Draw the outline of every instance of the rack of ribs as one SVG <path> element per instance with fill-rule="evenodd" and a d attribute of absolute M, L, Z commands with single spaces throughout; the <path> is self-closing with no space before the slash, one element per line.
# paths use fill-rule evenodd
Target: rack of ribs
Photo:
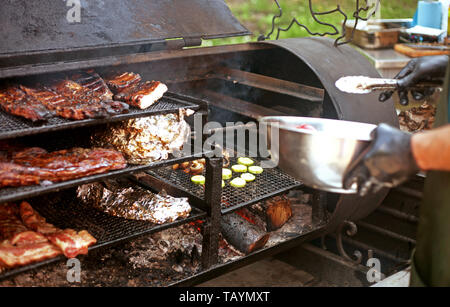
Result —
<path fill-rule="evenodd" d="M 6 148 L 0 156 L 0 188 L 9 186 L 13 187 L 39 184 L 43 181 L 57 182 L 69 180 L 106 172 L 112 170 L 122 169 L 126 167 L 126 160 L 120 152 L 111 149 L 95 148 L 90 149 L 78 148 L 66 149 L 52 152 L 48 152 L 42 148 L 32 147 L 33 148 L 15 149 L 10 149 Z M 2 149 L 0 145 L 0 153 Z"/>
<path fill-rule="evenodd" d="M 128 72 L 114 76 L 107 80 L 107 84 L 114 94 L 114 99 L 128 103 L 129 105 L 144 109 L 148 108 L 160 99 L 168 89 L 166 85 L 158 81 L 147 81 L 143 82 L 141 76 L 138 74 Z"/>
<path fill-rule="evenodd" d="M 0 90 L 0 106 L 8 113 L 26 118 L 35 121 L 42 121 L 52 117 L 58 116 L 68 119 L 78 120 L 96 118 L 104 118 L 110 116 L 128 112 L 129 107 L 126 103 L 112 100 L 113 95 L 103 79 L 96 73 L 92 71 L 87 71 L 74 74 L 68 79 L 58 80 L 46 85 L 38 85 L 31 87 L 20 85 L 13 85 Z"/>
<path fill-rule="evenodd" d="M 30 120 L 34 122 L 46 120 L 54 116 L 54 113 L 43 105 L 40 101 L 26 94 L 20 86 L 13 85 L 2 89 L 0 89 L 0 107 L 6 112 L 10 114 L 23 117 Z"/>

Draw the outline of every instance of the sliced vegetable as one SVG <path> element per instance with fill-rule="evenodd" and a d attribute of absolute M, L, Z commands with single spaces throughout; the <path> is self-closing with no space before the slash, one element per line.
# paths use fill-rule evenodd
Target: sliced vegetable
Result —
<path fill-rule="evenodd" d="M 226 181 L 222 180 L 222 188 L 225 187 L 225 182 Z"/>
<path fill-rule="evenodd" d="M 263 168 L 259 166 L 250 166 L 248 169 L 249 173 L 254 174 L 261 174 L 263 172 Z"/>
<path fill-rule="evenodd" d="M 255 180 L 256 178 L 253 174 L 247 173 L 245 173 L 240 176 L 240 177 L 246 181 L 246 182 L 250 182 Z"/>
<path fill-rule="evenodd" d="M 231 167 L 234 172 L 243 173 L 247 172 L 247 166 L 239 164 L 235 165 L 234 165 Z"/>
<path fill-rule="evenodd" d="M 237 188 L 241 188 L 245 186 L 246 185 L 246 181 L 243 179 L 239 177 L 237 177 L 230 181 L 230 185 Z"/>
<path fill-rule="evenodd" d="M 191 177 L 191 181 L 195 184 L 197 184 L 201 185 L 205 184 L 205 177 L 202 175 L 196 175 Z"/>
<path fill-rule="evenodd" d="M 229 169 L 223 168 L 222 171 L 222 179 L 227 180 L 232 178 L 232 171 Z"/>
<path fill-rule="evenodd" d="M 253 165 L 254 163 L 255 162 L 251 159 L 246 157 L 241 157 L 237 159 L 238 164 L 240 164 L 248 167 L 249 166 Z"/>

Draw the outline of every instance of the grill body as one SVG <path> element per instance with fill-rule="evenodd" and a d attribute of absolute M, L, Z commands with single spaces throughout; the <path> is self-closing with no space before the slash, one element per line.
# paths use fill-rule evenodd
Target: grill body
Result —
<path fill-rule="evenodd" d="M 358 96 L 339 92 L 333 84 L 338 78 L 348 75 L 366 75 L 370 77 L 380 77 L 378 73 L 363 56 L 348 46 L 334 48 L 332 40 L 320 38 L 304 38 L 203 48 L 182 48 L 199 44 L 203 38 L 243 35 L 249 33 L 231 14 L 223 1 L 193 1 L 194 5 L 183 11 L 185 1 L 163 1 L 172 8 L 154 24 L 140 15 L 138 11 L 145 11 L 155 1 L 117 1 L 105 18 L 101 13 L 106 9 L 97 4 L 92 7 L 82 7 L 83 12 L 95 12 L 91 18 L 73 28 L 65 24 L 66 8 L 59 5 L 54 7 L 47 1 L 36 3 L 8 0 L 3 4 L 1 24 L 6 25 L 9 19 L 17 16 L 17 1 L 28 19 L 22 22 L 15 21 L 4 27 L 7 41 L 0 51 L 0 85 L 12 82 L 26 82 L 51 78 L 61 73 L 66 74 L 85 69 L 93 69 L 102 75 L 115 71 L 128 71 L 138 73 L 146 80 L 159 80 L 167 84 L 171 92 L 156 107 L 146 111 L 138 111 L 104 120 L 71 121 L 55 120 L 42 125 L 35 125 L 0 112 L 1 125 L 0 139 L 35 139 L 58 133 L 59 138 L 111 122 L 136 117 L 175 112 L 182 108 L 191 108 L 203 116 L 203 122 L 216 121 L 225 128 L 217 128 L 226 133 L 226 122 L 242 123 L 230 129 L 233 140 L 242 129 L 246 135 L 258 132 L 257 127 L 248 124 L 264 116 L 282 115 L 331 118 L 377 124 L 383 122 L 396 126 L 398 122 L 392 102 L 378 103 L 374 95 Z M 191 186 L 187 177 L 171 178 L 172 174 L 163 168 L 171 164 L 205 157 L 205 152 L 200 150 L 192 155 L 143 167 L 131 167 L 115 173 L 55 185 L 1 190 L 0 197 L 1 202 L 37 197 L 41 202 L 52 192 L 69 189 L 80 184 L 117 176 L 123 176 L 139 171 L 148 171 L 152 179 L 138 184 L 157 191 L 163 189 L 175 196 L 187 196 L 197 208 L 186 222 L 196 219 L 205 218 L 203 258 L 204 271 L 181 283 L 186 285 L 196 283 L 262 258 L 281 252 L 334 230 L 344 221 L 361 219 L 377 208 L 388 193 L 385 189 L 375 195 L 364 197 L 326 193 L 309 189 L 293 178 L 278 169 L 266 172 L 257 189 L 248 193 L 237 192 L 227 187 L 222 193 L 220 187 L 221 159 L 207 158 L 205 192 Z M 218 235 L 221 215 L 299 187 L 312 195 L 312 228 L 290 240 L 276 246 L 260 251 L 228 264 L 217 265 Z M 39 208 L 49 221 L 61 222 L 60 227 L 75 225 L 90 228 L 102 237 L 97 247 L 175 226 L 180 222 L 156 228 L 131 222 L 124 223 L 92 214 L 90 220 L 79 223 L 66 214 L 60 219 L 61 214 L 51 201 Z M 111 18 L 126 14 L 124 20 L 130 22 L 129 27 L 115 31 L 116 27 L 108 28 Z M 67 191 L 68 199 L 63 205 L 75 216 L 80 214 L 71 199 L 74 195 Z M 32 18 L 47 9 L 50 13 L 47 20 Z M 85 37 L 78 34 L 94 30 L 101 38 Z M 56 24 L 64 24 L 60 33 L 50 23 L 53 19 Z M 22 268 L 1 276 L 7 277 L 28 269 Z M 247 144 L 242 148 L 230 148 L 247 152 L 252 150 Z M 152 12 L 164 12 L 165 7 L 154 7 Z M 164 18 L 174 13 L 172 25 Z M 195 18 L 198 12 L 210 18 Z M 82 32 L 70 36 L 76 27 Z M 212 27 L 207 26 L 211 20 L 218 21 Z M 114 229 L 107 237 L 101 235 Z M 39 35 L 45 36 L 46 40 L 39 40 Z M 223 196 L 229 200 L 224 205 Z M 51 45 L 44 43 L 53 39 Z M 183 23 L 185 15 L 189 19 Z"/>

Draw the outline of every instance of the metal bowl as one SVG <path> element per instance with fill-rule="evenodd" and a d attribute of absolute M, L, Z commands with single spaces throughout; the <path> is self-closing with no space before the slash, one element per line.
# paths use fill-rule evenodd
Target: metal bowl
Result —
<path fill-rule="evenodd" d="M 267 131 L 268 141 L 272 162 L 280 167 L 284 171 L 300 180 L 306 185 L 319 190 L 337 193 L 351 194 L 356 193 L 356 185 L 348 189 L 343 189 L 343 176 L 347 167 L 366 146 L 370 143 L 372 130 L 377 127 L 375 125 L 355 122 L 317 118 L 280 116 L 261 117 L 261 122 L 268 125 Z M 313 126 L 317 131 L 297 128 L 304 123 Z M 279 135 L 278 142 L 273 138 Z M 280 129 L 278 133 L 272 129 Z"/>

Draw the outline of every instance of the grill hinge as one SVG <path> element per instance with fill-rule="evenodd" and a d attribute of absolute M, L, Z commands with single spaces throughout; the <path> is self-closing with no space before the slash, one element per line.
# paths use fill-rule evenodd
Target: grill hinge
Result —
<path fill-rule="evenodd" d="M 188 38 L 183 38 L 184 44 L 185 42 L 185 47 L 191 47 L 200 46 L 202 43 L 202 39 L 199 37 L 192 37 Z"/>

